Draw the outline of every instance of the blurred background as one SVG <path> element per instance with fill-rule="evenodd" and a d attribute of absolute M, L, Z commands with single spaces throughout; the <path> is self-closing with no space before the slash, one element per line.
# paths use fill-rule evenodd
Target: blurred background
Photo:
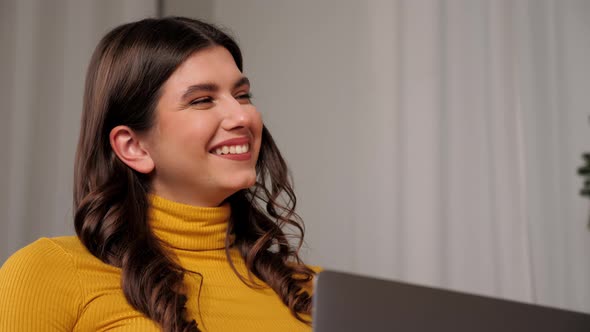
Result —
<path fill-rule="evenodd" d="M 253 83 L 254 101 L 292 169 L 299 201 L 299 212 L 307 226 L 305 253 L 308 263 L 333 269 L 590 312 L 590 232 L 587 225 L 590 212 L 588 199 L 578 195 L 584 180 L 575 172 L 582 164 L 581 154 L 590 150 L 590 0 L 408 0 L 386 1 L 335 0 L 312 1 L 216 0 L 187 1 L 171 0 L 52 0 L 0 0 L 0 221 L 0 263 L 19 248 L 42 236 L 73 234 L 71 197 L 74 157 L 79 127 L 85 70 L 97 41 L 110 29 L 119 24 L 147 17 L 179 15 L 203 19 L 222 26 L 236 37 L 244 52 L 245 72 Z"/>

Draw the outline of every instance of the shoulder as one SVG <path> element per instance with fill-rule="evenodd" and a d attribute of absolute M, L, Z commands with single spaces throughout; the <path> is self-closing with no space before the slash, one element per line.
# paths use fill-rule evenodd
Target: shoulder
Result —
<path fill-rule="evenodd" d="M 0 295 L 0 312 L 4 323 L 12 321 L 16 322 L 25 314 L 34 312 L 41 315 L 47 314 L 47 318 L 59 318 L 62 322 L 75 320 L 81 307 L 82 300 L 81 285 L 73 261 L 72 254 L 68 250 L 68 244 L 75 248 L 75 242 L 65 237 L 52 239 L 42 238 L 21 249 L 11 256 L 0 269 Z"/>
<path fill-rule="evenodd" d="M 0 270 L 0 294 L 7 290 L 6 288 L 14 287 L 19 285 L 26 284 L 28 288 L 44 287 L 50 284 L 57 286 L 61 284 L 66 284 L 70 287 L 77 282 L 77 273 L 74 264 L 72 254 L 67 245 L 74 241 L 65 237 L 63 238 L 41 238 L 19 250 L 7 259 Z M 75 248 L 75 245 L 70 246 Z"/>
<path fill-rule="evenodd" d="M 56 265 L 63 269 L 64 265 L 71 267 L 73 263 L 72 255 L 80 245 L 76 237 L 72 237 L 45 238 L 41 238 L 19 250 L 7 259 L 0 271 L 0 273 L 6 273 L 10 271 L 16 272 L 21 270 L 30 274 L 39 271 L 47 271 L 47 269 L 54 270 Z"/>
<path fill-rule="evenodd" d="M 316 275 L 323 271 L 324 270 L 323 267 L 320 266 L 308 265 L 309 268 L 313 270 L 316 274 Z"/>
<path fill-rule="evenodd" d="M 53 240 L 55 239 L 41 238 L 24 247 L 9 257 L 2 267 L 2 271 L 11 270 L 19 270 L 27 266 L 33 269 L 41 264 L 42 265 L 52 265 L 56 259 L 57 261 L 68 260 L 66 251 Z"/>
<path fill-rule="evenodd" d="M 306 267 L 311 269 L 314 273 L 314 274 L 310 280 L 305 282 L 303 289 L 307 291 L 308 293 L 313 294 L 314 286 L 316 280 L 319 273 L 323 271 L 323 268 L 319 266 L 310 265 L 306 265 Z M 303 277 L 303 275 L 301 274 L 295 274 L 295 278 L 298 279 Z"/>
<path fill-rule="evenodd" d="M 65 236 L 52 238 L 41 238 L 17 251 L 7 259 L 0 269 L 0 293 L 7 287 L 15 287 L 19 284 L 26 284 L 29 288 L 41 287 L 46 292 L 55 289 L 63 290 L 64 287 L 80 290 L 81 285 L 78 266 L 81 261 L 100 261 L 89 253 L 76 236 Z M 55 288 L 46 288 L 50 286 Z"/>

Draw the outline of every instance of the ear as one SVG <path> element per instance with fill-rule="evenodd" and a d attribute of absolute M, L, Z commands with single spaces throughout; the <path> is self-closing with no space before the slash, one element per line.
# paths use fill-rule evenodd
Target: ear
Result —
<path fill-rule="evenodd" d="M 135 132 L 127 126 L 117 126 L 110 131 L 109 138 L 111 147 L 119 159 L 128 166 L 138 172 L 146 174 L 150 173 L 154 168 L 154 162 L 149 153 L 144 147 Z"/>

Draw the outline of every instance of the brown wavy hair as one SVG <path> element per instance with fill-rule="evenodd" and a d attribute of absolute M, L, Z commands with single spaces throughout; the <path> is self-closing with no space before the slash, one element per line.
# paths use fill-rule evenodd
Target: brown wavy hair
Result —
<path fill-rule="evenodd" d="M 149 208 L 150 176 L 136 172 L 118 159 L 110 145 L 108 135 L 115 126 L 124 125 L 137 132 L 149 130 L 155 124 L 155 112 L 163 84 L 182 63 L 193 53 L 215 45 L 222 46 L 230 52 L 238 68 L 243 71 L 241 50 L 234 40 L 215 26 L 196 20 L 178 17 L 168 17 L 160 19 L 147 19 L 122 25 L 109 32 L 99 43 L 91 59 L 87 73 L 80 136 L 75 160 L 74 193 L 75 229 L 80 240 L 92 254 L 106 263 L 121 268 L 121 284 L 125 297 L 132 306 L 156 322 L 166 331 L 199 331 L 196 321 L 187 317 L 185 305 L 187 301 L 183 281 L 184 274 L 188 273 L 162 245 L 149 228 L 147 217 Z M 253 277 L 257 277 L 274 290 L 297 319 L 305 321 L 301 314 L 311 314 L 311 296 L 305 289 L 315 273 L 300 260 L 298 253 L 303 242 L 304 226 L 295 212 L 296 199 L 286 164 L 267 128 L 263 127 L 261 149 L 256 166 L 257 182 L 252 188 L 241 190 L 227 198 L 232 210 L 226 242 L 226 254 L 235 273 L 250 287 L 257 287 Z M 238 249 L 249 271 L 247 276 L 239 275 L 229 254 L 231 246 Z M 294 229 L 298 240 L 296 244 L 290 242 L 284 226 Z"/>

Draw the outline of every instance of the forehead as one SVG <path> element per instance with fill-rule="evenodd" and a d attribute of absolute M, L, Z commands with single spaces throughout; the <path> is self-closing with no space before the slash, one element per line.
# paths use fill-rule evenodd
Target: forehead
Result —
<path fill-rule="evenodd" d="M 176 70 L 164 84 L 164 93 L 169 92 L 183 93 L 180 90 L 188 86 L 201 83 L 215 83 L 221 87 L 230 86 L 238 79 L 243 76 L 229 51 L 221 46 L 213 46 L 196 52 L 190 55 Z"/>

